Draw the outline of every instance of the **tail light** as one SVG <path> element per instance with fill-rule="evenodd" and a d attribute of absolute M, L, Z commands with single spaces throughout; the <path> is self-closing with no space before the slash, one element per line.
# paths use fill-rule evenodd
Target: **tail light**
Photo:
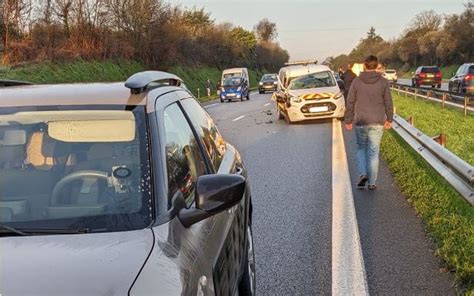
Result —
<path fill-rule="evenodd" d="M 464 79 L 465 81 L 474 80 L 474 75 L 470 74 L 469 74 L 467 75 L 466 75 Z"/>
<path fill-rule="evenodd" d="M 440 77 L 438 78 L 442 77 L 442 73 L 441 72 L 437 72 L 439 73 L 436 73 L 436 77 Z"/>
<path fill-rule="evenodd" d="M 426 74 L 422 72 L 418 75 L 423 78 L 427 75 Z"/>

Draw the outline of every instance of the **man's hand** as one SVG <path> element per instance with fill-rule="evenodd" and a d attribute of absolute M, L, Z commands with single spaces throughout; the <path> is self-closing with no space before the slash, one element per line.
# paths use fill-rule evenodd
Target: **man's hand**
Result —
<path fill-rule="evenodd" d="M 384 126 L 385 129 L 387 130 L 391 129 L 392 125 L 392 123 L 388 121 L 385 121 Z"/>
<path fill-rule="evenodd" d="M 353 124 L 351 123 L 347 124 L 345 124 L 346 130 L 351 131 L 353 128 Z"/>

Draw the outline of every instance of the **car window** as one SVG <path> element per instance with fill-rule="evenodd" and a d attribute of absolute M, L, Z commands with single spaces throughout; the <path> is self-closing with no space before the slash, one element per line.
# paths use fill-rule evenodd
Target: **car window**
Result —
<path fill-rule="evenodd" d="M 207 113 L 199 104 L 195 99 L 191 98 L 181 101 L 184 109 L 193 124 L 201 139 L 209 155 L 211 161 L 216 171 L 219 169 L 221 161 L 226 149 L 226 145 L 219 132 L 211 117 Z"/>
<path fill-rule="evenodd" d="M 180 191 L 188 204 L 192 203 L 194 199 L 194 195 L 197 179 L 200 176 L 206 174 L 205 165 L 203 157 L 197 141 L 192 130 L 178 104 L 173 104 L 164 109 L 164 124 L 166 144 L 166 157 L 168 180 L 168 196 L 170 199 Z"/>
<path fill-rule="evenodd" d="M 468 72 L 467 70 L 468 74 L 474 74 L 474 65 L 472 66 L 470 66 Z"/>
<path fill-rule="evenodd" d="M 323 87 L 331 87 L 337 85 L 330 71 L 324 71 L 322 72 L 313 73 L 305 75 L 292 79 L 289 85 L 288 89 L 292 90 L 303 89 L 307 89 Z"/>
<path fill-rule="evenodd" d="M 1 108 L 0 113 L 0 182 L 0 223 L 19 228 L 66 229 L 86 228 L 92 230 L 121 231 L 143 228 L 150 224 L 151 196 L 149 150 L 148 143 L 147 116 L 143 106 L 138 106 L 132 111 L 127 111 L 125 106 L 103 106 L 80 105 L 72 107 L 27 106 L 23 107 Z"/>
<path fill-rule="evenodd" d="M 422 70 L 423 73 L 436 73 L 440 71 L 438 67 L 424 67 Z"/>

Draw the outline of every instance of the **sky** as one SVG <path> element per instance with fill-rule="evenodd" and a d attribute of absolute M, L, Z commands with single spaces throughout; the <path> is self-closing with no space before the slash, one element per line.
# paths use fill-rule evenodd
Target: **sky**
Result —
<path fill-rule="evenodd" d="M 290 60 L 301 60 L 314 59 L 321 61 L 327 57 L 349 52 L 366 33 L 371 26 L 375 27 L 377 33 L 387 40 L 398 37 L 416 15 L 423 11 L 432 9 L 441 14 L 461 13 L 467 0 L 355 0 L 242 0 L 238 1 L 230 0 L 199 1 L 193 0 L 170 0 L 167 2 L 190 8 L 195 7 L 199 8 L 203 7 L 217 23 L 230 22 L 237 26 L 241 26 L 248 30 L 252 30 L 255 24 L 264 17 L 277 24 L 278 36 L 277 40 L 290 54 Z"/>

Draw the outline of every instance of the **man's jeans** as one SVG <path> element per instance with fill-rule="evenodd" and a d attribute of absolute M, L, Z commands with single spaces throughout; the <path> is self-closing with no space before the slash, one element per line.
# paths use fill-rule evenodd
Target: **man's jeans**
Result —
<path fill-rule="evenodd" d="M 377 179 L 379 164 L 379 156 L 380 144 L 383 133 L 383 125 L 366 125 L 364 126 L 356 126 L 357 152 L 357 167 L 359 176 L 363 175 L 368 177 L 369 185 L 375 185 Z"/>

